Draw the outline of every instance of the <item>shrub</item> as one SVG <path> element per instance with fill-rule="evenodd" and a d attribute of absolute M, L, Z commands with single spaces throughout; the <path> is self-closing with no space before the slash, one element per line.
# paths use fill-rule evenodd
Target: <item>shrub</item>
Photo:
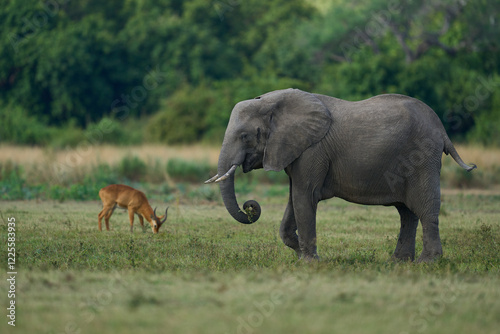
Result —
<path fill-rule="evenodd" d="M 93 145 L 98 145 L 103 143 L 107 143 L 119 145 L 123 145 L 140 144 L 142 141 L 142 137 L 141 133 L 143 124 L 137 119 L 129 119 L 126 121 L 121 121 L 108 117 L 104 117 L 99 122 L 88 125 L 84 132 L 85 139 Z"/>
<path fill-rule="evenodd" d="M 1 199 L 9 200 L 24 199 L 24 188 L 25 180 L 23 174 L 23 170 L 21 166 L 13 164 L 12 162 L 7 162 L 7 163 L 0 165 L 0 193 Z"/>
<path fill-rule="evenodd" d="M 90 169 L 92 170 L 87 177 L 91 182 L 98 184 L 102 184 L 102 186 L 119 183 L 119 178 L 116 171 L 107 164 L 102 163 Z"/>
<path fill-rule="evenodd" d="M 86 137 L 85 139 L 84 133 L 81 128 L 77 127 L 74 123 L 70 122 L 63 127 L 52 129 L 51 133 L 51 137 L 50 146 L 55 149 L 71 147 L 76 147 L 80 144 L 86 142 Z"/>
<path fill-rule="evenodd" d="M 51 129 L 34 116 L 29 115 L 28 111 L 19 106 L 10 105 L 4 105 L 0 104 L 0 117 L 2 120 L 0 123 L 0 141 L 5 142 L 9 142 L 19 144 L 28 144 L 32 145 L 37 144 L 45 144 L 51 138 Z"/>
<path fill-rule="evenodd" d="M 61 201 L 61 202 L 65 200 L 67 198 L 67 194 L 65 188 L 59 185 L 52 185 L 49 189 L 48 194 L 48 198 L 55 200 Z"/>
<path fill-rule="evenodd" d="M 118 176 L 125 178 L 132 181 L 139 181 L 143 180 L 147 172 L 147 167 L 146 163 L 136 156 L 128 156 L 123 158 L 118 166 Z"/>
<path fill-rule="evenodd" d="M 486 146 L 493 146 L 500 147 L 500 93 L 495 92 L 492 97 L 492 105 L 491 109 L 480 114 L 475 119 L 475 127 L 471 131 L 467 133 L 467 139 L 472 142 L 479 143 Z M 500 77 L 496 76 L 497 82 L 500 81 Z"/>
<path fill-rule="evenodd" d="M 105 142 L 115 144 L 122 144 L 126 143 L 127 135 L 123 129 L 122 125 L 117 121 L 108 117 L 104 117 L 97 123 L 93 123 L 87 126 L 84 132 L 85 137 L 91 144 L 96 145 L 100 144 Z"/>
<path fill-rule="evenodd" d="M 173 179 L 178 182 L 201 182 L 207 179 L 207 177 L 210 173 L 211 168 L 207 162 L 192 162 L 174 158 L 169 160 L 167 164 L 167 172 L 169 176 Z"/>
<path fill-rule="evenodd" d="M 264 77 L 256 76 L 248 78 L 216 82 L 209 85 L 203 84 L 196 86 L 186 85 L 176 90 L 173 94 L 163 101 L 162 109 L 151 117 L 146 128 L 148 138 L 152 141 L 162 142 L 170 144 L 187 143 L 202 141 L 219 144 L 224 135 L 228 120 L 232 109 L 236 103 L 242 100 L 250 99 L 269 91 L 293 87 L 308 89 L 307 85 L 295 79 L 271 77 Z"/>
<path fill-rule="evenodd" d="M 217 97 L 214 91 L 204 86 L 195 87 L 187 86 L 177 91 L 165 101 L 162 110 L 152 117 L 147 126 L 148 138 L 152 140 L 171 144 L 180 143 L 189 143 L 197 141 L 201 139 L 203 131 L 206 127 L 205 120 L 208 110 L 217 99 Z"/>
<path fill-rule="evenodd" d="M 152 183 L 157 184 L 163 182 L 165 179 L 165 170 L 163 164 L 158 160 L 157 159 L 154 163 L 150 162 L 148 164 L 148 168 L 146 177 L 146 181 Z"/>
<path fill-rule="evenodd" d="M 189 194 L 189 198 L 194 200 L 199 199 L 197 200 L 212 201 L 210 202 L 216 201 L 221 199 L 220 194 L 217 187 L 215 187 L 208 185 L 203 185 L 203 186 L 193 189 Z"/>

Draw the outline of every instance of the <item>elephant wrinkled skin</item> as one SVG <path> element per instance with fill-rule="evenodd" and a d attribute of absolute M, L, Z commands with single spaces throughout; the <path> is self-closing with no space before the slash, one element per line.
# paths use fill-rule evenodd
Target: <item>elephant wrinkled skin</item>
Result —
<path fill-rule="evenodd" d="M 318 258 L 316 244 L 316 212 L 318 201 L 336 197 L 359 204 L 393 206 L 397 207 L 401 220 L 400 232 L 393 258 L 404 260 L 414 260 L 416 229 L 420 219 L 423 231 L 423 250 L 418 261 L 430 261 L 442 255 L 438 224 L 438 216 L 440 208 L 440 174 L 442 153 L 450 154 L 459 165 L 468 171 L 477 167 L 467 165 L 463 162 L 446 133 L 441 121 L 431 108 L 419 100 L 396 94 L 379 95 L 363 101 L 351 102 L 327 96 L 310 93 L 295 89 L 286 89 L 267 93 L 254 99 L 240 102 L 233 109 L 222 145 L 218 165 L 218 174 L 206 182 L 219 182 L 223 200 L 228 211 L 237 221 L 246 224 L 254 223 L 260 217 L 260 205 L 254 201 L 246 202 L 242 211 L 237 202 L 234 191 L 234 171 L 240 165 L 245 172 L 260 168 L 276 171 L 285 170 L 290 179 L 290 196 L 280 228 L 280 235 L 284 243 L 295 251 L 299 257 L 308 260 Z"/>

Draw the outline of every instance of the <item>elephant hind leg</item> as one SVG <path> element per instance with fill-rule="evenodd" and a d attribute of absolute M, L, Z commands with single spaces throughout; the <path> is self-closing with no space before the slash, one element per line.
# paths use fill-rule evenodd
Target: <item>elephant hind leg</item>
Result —
<path fill-rule="evenodd" d="M 409 209 L 406 206 L 402 205 L 396 207 L 400 215 L 401 223 L 400 231 L 398 239 L 396 248 L 393 255 L 393 258 L 399 260 L 409 260 L 414 261 L 415 257 L 415 246 L 416 232 L 418 224 L 418 217 Z"/>
<path fill-rule="evenodd" d="M 441 194 L 439 182 L 439 171 L 440 163 L 435 165 L 435 170 L 429 173 L 420 175 L 419 185 L 425 185 L 419 188 L 415 188 L 415 193 L 411 194 L 412 203 L 408 205 L 418 217 L 422 226 L 423 244 L 423 249 L 417 262 L 431 262 L 443 255 L 443 250 L 441 244 L 441 239 L 439 235 L 439 211 L 441 207 Z"/>
<path fill-rule="evenodd" d="M 423 175 L 420 184 L 425 184 L 425 189 L 419 188 L 421 189 L 420 196 L 415 195 L 411 197 L 418 200 L 418 202 L 414 202 L 411 207 L 413 212 L 419 217 L 421 223 L 423 235 L 423 250 L 417 262 L 430 262 L 438 258 L 443 254 L 439 231 L 439 215 L 441 202 L 440 195 L 439 173 L 436 172 L 431 175 Z"/>
<path fill-rule="evenodd" d="M 417 262 L 430 262 L 442 256 L 443 254 L 439 231 L 439 223 L 438 214 L 423 216 L 421 220 L 422 225 L 423 235 L 423 249 L 421 254 Z"/>

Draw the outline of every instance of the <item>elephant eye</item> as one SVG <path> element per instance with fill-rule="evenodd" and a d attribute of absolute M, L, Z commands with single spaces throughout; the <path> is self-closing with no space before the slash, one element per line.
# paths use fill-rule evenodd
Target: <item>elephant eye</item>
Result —
<path fill-rule="evenodd" d="M 261 129 L 259 128 L 257 128 L 257 135 L 256 139 L 257 137 L 257 141 L 260 141 L 261 135 Z"/>
<path fill-rule="evenodd" d="M 241 133 L 240 137 L 243 142 L 247 142 L 249 141 L 249 137 L 248 133 L 244 132 L 242 133 Z"/>

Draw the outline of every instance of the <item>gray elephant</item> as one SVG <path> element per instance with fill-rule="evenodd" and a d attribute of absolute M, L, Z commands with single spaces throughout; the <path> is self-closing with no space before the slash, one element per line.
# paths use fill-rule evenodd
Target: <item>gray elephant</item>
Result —
<path fill-rule="evenodd" d="M 290 182 L 290 192 L 289 199 L 280 228 L 280 235 L 285 245 L 295 250 L 299 257 L 306 260 L 317 259 L 316 232 L 316 214 L 318 201 L 338 197 L 354 203 L 373 205 L 395 206 L 400 214 L 401 224 L 399 236 L 393 258 L 404 260 L 414 260 L 416 231 L 419 219 L 423 229 L 423 250 L 418 260 L 428 262 L 442 255 L 438 224 L 438 217 L 440 209 L 440 174 L 442 153 L 450 154 L 459 165 L 468 171 L 475 169 L 476 165 L 468 166 L 463 162 L 446 133 L 440 120 L 433 110 L 421 101 L 402 95 L 390 94 L 376 96 L 363 101 L 351 102 L 327 96 L 305 92 L 297 89 L 288 89 L 270 92 L 251 100 L 239 102 L 232 111 L 223 142 L 218 163 L 218 174 L 205 183 L 219 182 L 223 201 L 229 213 L 240 223 L 249 224 L 258 220 L 261 211 L 258 202 L 248 200 L 240 211 L 234 192 L 234 171 L 240 165 L 245 173 L 258 168 L 275 171 L 285 170 Z"/>

